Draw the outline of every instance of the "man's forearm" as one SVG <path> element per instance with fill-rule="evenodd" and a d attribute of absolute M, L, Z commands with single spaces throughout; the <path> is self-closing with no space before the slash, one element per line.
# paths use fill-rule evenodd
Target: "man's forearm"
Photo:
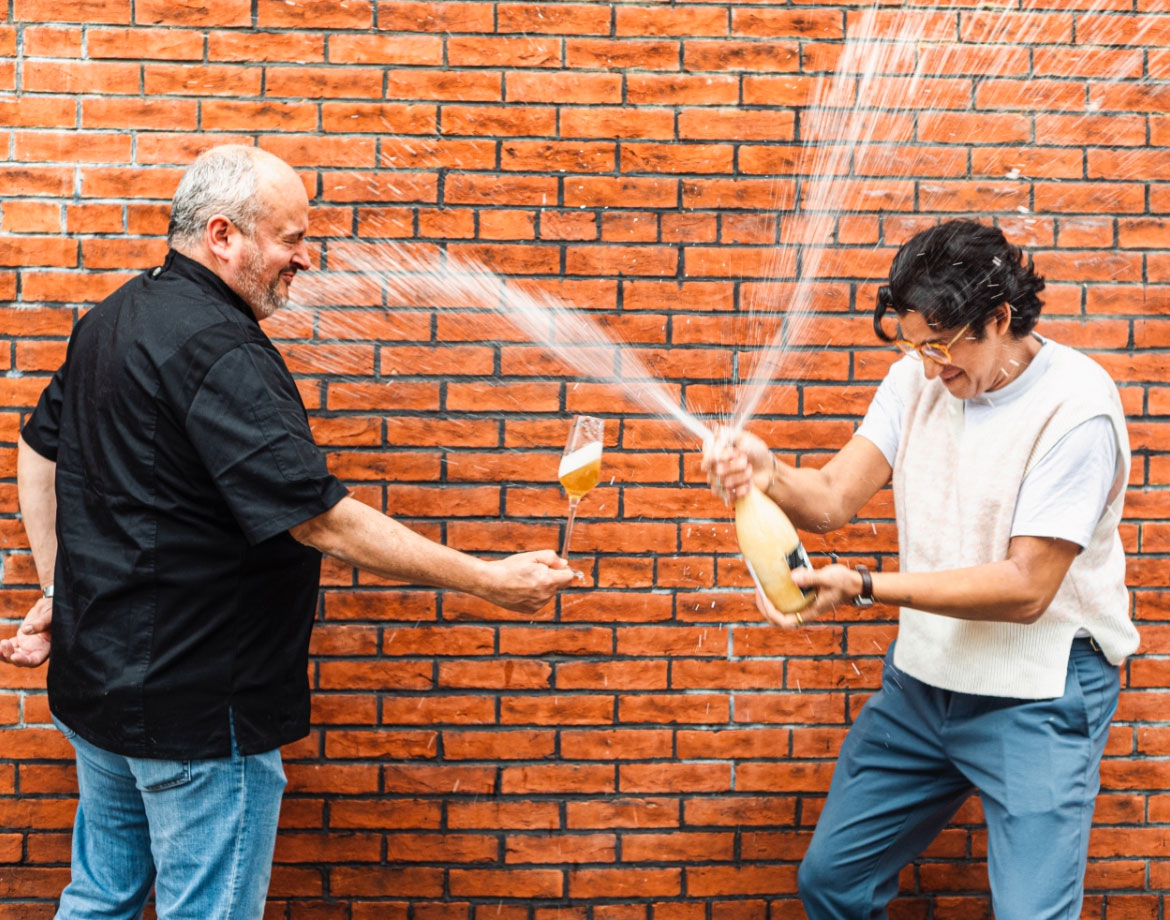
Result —
<path fill-rule="evenodd" d="M 57 546 L 55 527 L 56 511 L 55 479 L 56 463 L 40 455 L 21 437 L 18 443 L 17 474 L 18 482 L 18 496 L 22 520 L 29 542 L 40 583 L 46 585 L 53 583 Z"/>
<path fill-rule="evenodd" d="M 292 536 L 300 542 L 357 567 L 388 579 L 453 589 L 481 596 L 489 586 L 491 577 L 488 563 L 425 538 L 387 516 L 348 496 L 327 512 L 289 530 Z"/>

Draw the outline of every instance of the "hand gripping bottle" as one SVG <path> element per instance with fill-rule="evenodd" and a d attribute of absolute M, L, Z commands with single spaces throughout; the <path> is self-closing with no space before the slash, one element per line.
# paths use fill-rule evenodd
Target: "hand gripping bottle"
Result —
<path fill-rule="evenodd" d="M 803 610 L 815 600 L 816 590 L 803 591 L 793 582 L 790 573 L 794 568 L 810 567 L 810 563 L 796 530 L 784 512 L 764 493 L 753 485 L 748 494 L 735 502 L 735 527 L 740 548 L 755 583 L 780 612 L 790 614 Z"/>

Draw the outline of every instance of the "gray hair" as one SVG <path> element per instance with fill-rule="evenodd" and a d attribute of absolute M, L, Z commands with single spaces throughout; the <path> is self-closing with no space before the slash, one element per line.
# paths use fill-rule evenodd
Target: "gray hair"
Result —
<path fill-rule="evenodd" d="M 199 242 L 210 219 L 218 215 L 226 217 L 246 235 L 252 234 L 261 206 L 258 194 L 257 150 L 241 145 L 222 145 L 210 149 L 199 155 L 184 173 L 174 195 L 167 237 L 168 245 L 174 248 L 194 246 Z"/>

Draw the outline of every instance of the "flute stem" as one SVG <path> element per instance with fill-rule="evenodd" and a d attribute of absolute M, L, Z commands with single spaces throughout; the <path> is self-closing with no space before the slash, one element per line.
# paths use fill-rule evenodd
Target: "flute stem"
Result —
<path fill-rule="evenodd" d="M 570 499 L 568 514 L 565 530 L 562 550 L 560 554 L 562 558 L 567 560 L 569 547 L 574 525 L 576 512 L 579 501 L 579 499 Z"/>

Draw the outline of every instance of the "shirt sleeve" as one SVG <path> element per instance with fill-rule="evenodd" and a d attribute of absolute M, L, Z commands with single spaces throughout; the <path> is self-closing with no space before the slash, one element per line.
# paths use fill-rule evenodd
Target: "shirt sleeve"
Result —
<path fill-rule="evenodd" d="M 882 381 L 876 392 L 864 419 L 856 433 L 875 444 L 882 453 L 891 467 L 893 467 L 901 439 L 905 410 L 905 406 L 895 378 L 895 365 Z"/>
<path fill-rule="evenodd" d="M 276 353 L 251 342 L 229 350 L 215 362 L 202 381 L 190 405 L 185 421 L 187 433 L 207 470 L 250 543 L 256 544 L 328 510 L 348 494 L 344 486 L 328 471 L 323 454 L 314 442 L 304 408 L 294 382 Z"/>
<path fill-rule="evenodd" d="M 22 429 L 21 434 L 28 445 L 46 459 L 56 462 L 58 451 L 62 402 L 63 402 L 65 376 L 67 364 L 62 363 L 40 395 L 37 405 Z"/>
<path fill-rule="evenodd" d="M 1102 414 L 1082 422 L 1070 431 L 1028 472 L 1021 486 L 1011 530 L 1011 536 L 1053 537 L 1070 541 L 1086 547 L 1105 508 L 1110 490 L 1118 471 L 1118 446 L 1116 434 L 1108 417 Z"/>

